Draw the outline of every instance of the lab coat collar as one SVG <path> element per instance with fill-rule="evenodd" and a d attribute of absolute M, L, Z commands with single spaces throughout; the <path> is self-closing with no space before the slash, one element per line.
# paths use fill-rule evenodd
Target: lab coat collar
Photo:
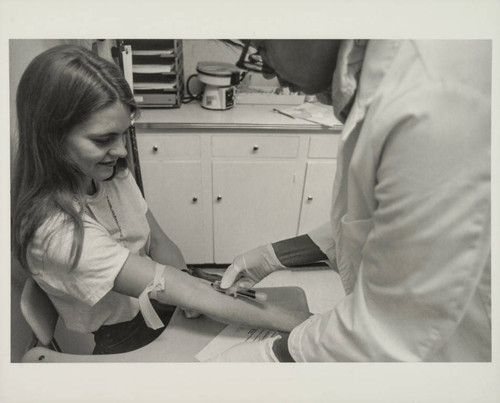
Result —
<path fill-rule="evenodd" d="M 356 101 L 357 107 L 365 109 L 370 104 L 377 92 L 386 74 L 390 67 L 401 44 L 401 41 L 389 40 L 371 40 L 367 45 L 362 68 L 359 84 L 358 94 L 356 96 Z"/>
<path fill-rule="evenodd" d="M 333 76 L 332 83 L 331 100 L 336 118 L 342 122 L 345 122 L 354 99 L 358 85 L 359 76 L 361 71 L 365 52 L 368 41 L 364 40 L 344 40 L 341 44 L 338 54 L 336 68 Z"/>
<path fill-rule="evenodd" d="M 353 112 L 350 120 L 358 121 L 363 119 L 366 109 L 372 100 L 392 62 L 401 42 L 392 40 L 378 40 L 374 41 L 360 40 L 344 40 L 341 45 L 338 57 L 337 66 L 332 79 L 332 103 L 335 115 L 339 120 L 345 123 L 349 115 Z"/>

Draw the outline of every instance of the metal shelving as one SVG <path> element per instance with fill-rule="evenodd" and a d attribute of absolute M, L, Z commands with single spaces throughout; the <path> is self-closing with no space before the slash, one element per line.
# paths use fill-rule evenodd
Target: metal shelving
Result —
<path fill-rule="evenodd" d="M 142 108 L 179 108 L 182 104 L 182 100 L 184 92 L 183 53 L 182 40 L 144 39 L 122 39 L 118 41 L 124 75 L 133 90 L 137 104 Z"/>

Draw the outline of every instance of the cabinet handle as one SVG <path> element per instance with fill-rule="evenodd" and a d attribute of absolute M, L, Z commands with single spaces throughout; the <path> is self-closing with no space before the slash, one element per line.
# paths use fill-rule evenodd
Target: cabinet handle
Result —
<path fill-rule="evenodd" d="M 258 145 L 254 145 L 253 147 L 253 151 L 258 151 L 259 150 L 259 146 Z"/>
<path fill-rule="evenodd" d="M 195 195 L 192 199 L 192 202 L 195 203 L 198 201 L 198 197 L 196 196 Z"/>
<path fill-rule="evenodd" d="M 217 202 L 218 201 L 222 200 L 222 196 L 221 195 L 217 195 L 216 200 L 217 198 Z"/>
<path fill-rule="evenodd" d="M 157 152 L 159 149 L 160 148 L 156 145 L 155 144 L 152 148 L 153 152 Z"/>
<path fill-rule="evenodd" d="M 308 201 L 312 201 L 313 200 L 313 196 L 309 195 L 307 198 Z"/>

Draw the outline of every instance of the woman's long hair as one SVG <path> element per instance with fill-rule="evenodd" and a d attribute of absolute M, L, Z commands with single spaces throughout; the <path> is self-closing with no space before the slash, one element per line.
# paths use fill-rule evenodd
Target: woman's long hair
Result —
<path fill-rule="evenodd" d="M 28 268 L 26 253 L 36 231 L 48 218 L 58 213 L 63 213 L 66 222 L 74 225 L 72 248 L 69 252 L 71 268 L 77 266 L 81 253 L 84 233 L 82 217 L 85 195 L 82 173 L 69 158 L 65 148 L 65 140 L 73 127 L 88 120 L 94 113 L 117 102 L 129 105 L 132 119 L 138 110 L 129 86 L 118 67 L 114 64 L 81 47 L 72 45 L 61 45 L 52 48 L 39 55 L 29 64 L 19 83 L 16 102 L 18 124 L 19 144 L 12 187 L 12 240 L 14 252 L 24 268 Z M 126 159 L 120 159 L 114 171 L 126 168 Z"/>

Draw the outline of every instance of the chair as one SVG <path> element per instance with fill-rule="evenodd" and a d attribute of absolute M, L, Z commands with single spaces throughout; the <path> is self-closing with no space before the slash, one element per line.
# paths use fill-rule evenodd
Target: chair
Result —
<path fill-rule="evenodd" d="M 58 352 L 62 352 L 54 336 L 55 329 L 58 319 L 58 314 L 49 298 L 46 294 L 36 283 L 30 276 L 25 283 L 22 293 L 20 305 L 23 316 L 31 328 L 37 340 L 37 342 Z"/>
<path fill-rule="evenodd" d="M 22 363 L 45 362 L 131 362 L 141 361 L 141 353 L 140 349 L 125 353 L 100 355 L 71 354 L 62 352 L 57 342 L 54 337 L 54 333 L 59 316 L 47 294 L 43 291 L 33 279 L 29 276 L 23 288 L 20 305 L 22 313 L 24 317 L 34 333 L 37 343 L 44 346 L 35 346 L 27 351 L 21 360 Z"/>

